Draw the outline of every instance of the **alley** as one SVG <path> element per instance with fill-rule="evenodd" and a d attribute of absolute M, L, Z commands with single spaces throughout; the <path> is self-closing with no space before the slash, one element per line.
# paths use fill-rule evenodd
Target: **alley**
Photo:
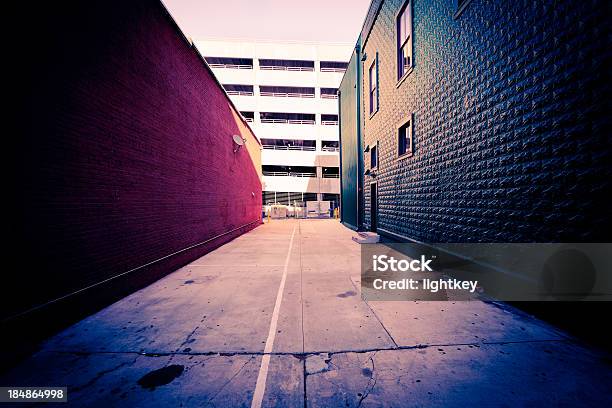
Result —
<path fill-rule="evenodd" d="M 292 220 L 267 223 L 240 237 L 49 339 L 40 351 L 4 377 L 2 383 L 67 386 L 69 406 L 260 406 L 336 406 L 396 406 L 585 405 L 605 405 L 612 378 L 608 362 L 596 352 L 579 345 L 557 330 L 505 305 L 481 302 L 364 302 L 360 296 L 360 246 L 350 239 L 353 233 L 335 220 Z"/>

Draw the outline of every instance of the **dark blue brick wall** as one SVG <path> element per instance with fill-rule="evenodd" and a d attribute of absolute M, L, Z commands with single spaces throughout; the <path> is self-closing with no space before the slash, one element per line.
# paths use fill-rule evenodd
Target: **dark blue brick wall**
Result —
<path fill-rule="evenodd" d="M 363 105 L 364 145 L 379 143 L 379 170 L 376 178 L 365 176 L 366 187 L 375 179 L 379 187 L 378 225 L 380 229 L 422 241 L 437 242 L 490 241 L 608 241 L 610 223 L 608 197 L 610 190 L 609 107 L 609 6 L 603 1 L 495 1 L 473 0 L 456 20 L 454 1 L 413 0 L 414 50 L 414 71 L 398 86 L 396 76 L 395 15 L 403 2 L 399 0 L 389 0 L 371 5 L 362 36 L 367 59 L 363 64 L 365 73 L 377 52 L 379 56 L 380 111 L 370 118 L 367 104 Z M 414 113 L 414 156 L 397 161 L 396 129 L 401 120 Z M 365 188 L 365 223 L 369 224 L 370 196 Z M 367 75 L 363 75 L 363 100 L 367 100 Z M 366 154 L 365 165 L 369 168 L 369 158 Z"/>

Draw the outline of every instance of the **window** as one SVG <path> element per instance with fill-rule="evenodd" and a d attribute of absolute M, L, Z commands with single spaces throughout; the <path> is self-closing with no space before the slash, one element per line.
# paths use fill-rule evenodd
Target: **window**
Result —
<path fill-rule="evenodd" d="M 290 192 L 288 193 L 289 197 L 289 205 L 291 206 L 296 204 L 296 202 L 300 202 L 303 201 L 303 193 L 301 192 Z"/>
<path fill-rule="evenodd" d="M 291 204 L 289 202 L 289 193 L 287 192 L 281 192 L 279 191 L 275 193 L 276 197 L 276 203 L 278 204 L 287 205 Z"/>
<path fill-rule="evenodd" d="M 270 205 L 276 203 L 276 192 L 274 191 L 262 191 L 262 197 L 263 205 Z"/>
<path fill-rule="evenodd" d="M 320 64 L 320 71 L 323 72 L 345 72 L 348 66 L 348 63 L 344 62 L 328 61 L 321 61 Z"/>
<path fill-rule="evenodd" d="M 280 204 L 287 205 L 293 205 L 297 204 L 301 206 L 305 206 L 304 201 L 317 201 L 317 193 L 291 192 L 268 191 L 262 191 L 263 200 L 263 204 L 266 205 Z"/>
<path fill-rule="evenodd" d="M 260 112 L 260 117 L 261 123 L 275 123 L 298 124 L 304 124 L 315 125 L 315 114 L 289 113 L 267 112 Z"/>
<path fill-rule="evenodd" d="M 262 138 L 261 142 L 263 149 L 270 150 L 281 150 L 304 151 L 316 151 L 316 140 L 307 140 L 285 139 L 274 139 Z"/>
<path fill-rule="evenodd" d="M 221 68 L 244 69 L 253 69 L 253 60 L 246 58 L 238 58 L 216 57 L 205 57 L 206 62 L 213 68 Z"/>
<path fill-rule="evenodd" d="M 335 152 L 339 151 L 339 142 L 337 141 L 324 141 L 326 140 L 322 141 L 322 145 L 321 149 L 322 151 Z"/>
<path fill-rule="evenodd" d="M 226 84 L 223 84 L 224 89 L 225 89 L 227 94 L 230 95 L 234 95 L 253 96 L 253 86 L 251 85 Z"/>
<path fill-rule="evenodd" d="M 314 61 L 298 60 L 290 60 L 268 59 L 259 59 L 260 70 L 276 70 L 299 71 L 314 71 Z"/>
<path fill-rule="evenodd" d="M 398 128 L 398 157 L 407 156 L 412 155 L 413 151 L 413 126 L 412 128 L 413 121 L 412 117 Z"/>
<path fill-rule="evenodd" d="M 369 112 L 372 116 L 378 109 L 378 53 L 376 57 L 370 66 L 368 75 L 369 81 Z"/>
<path fill-rule="evenodd" d="M 397 17 L 396 25 L 397 39 L 398 72 L 398 80 L 402 79 L 409 71 L 413 65 L 412 44 L 413 33 L 412 32 L 412 9 L 411 0 L 405 2 Z"/>
<path fill-rule="evenodd" d="M 254 112 L 244 111 L 240 111 L 241 115 L 244 117 L 247 122 L 253 122 L 254 120 Z"/>
<path fill-rule="evenodd" d="M 322 177 L 325 178 L 339 178 L 339 167 L 322 167 Z"/>
<path fill-rule="evenodd" d="M 261 96 L 284 97 L 314 98 L 315 94 L 315 87 L 304 87 L 282 86 L 263 86 L 263 85 L 259 87 Z"/>
<path fill-rule="evenodd" d="M 290 166 L 268 165 L 262 165 L 262 172 L 264 176 L 286 176 L 297 177 L 316 178 L 317 176 L 316 167 L 306 166 Z"/>
<path fill-rule="evenodd" d="M 321 98 L 333 99 L 337 99 L 338 97 L 338 88 L 323 88 L 322 86 L 321 91 Z"/>
<path fill-rule="evenodd" d="M 332 114 L 322 114 L 321 117 L 321 124 L 324 125 L 338 125 L 338 115 Z"/>
<path fill-rule="evenodd" d="M 378 165 L 378 155 L 377 151 L 378 143 L 375 144 L 375 145 L 371 147 L 370 152 L 370 168 L 372 169 L 377 167 Z"/>

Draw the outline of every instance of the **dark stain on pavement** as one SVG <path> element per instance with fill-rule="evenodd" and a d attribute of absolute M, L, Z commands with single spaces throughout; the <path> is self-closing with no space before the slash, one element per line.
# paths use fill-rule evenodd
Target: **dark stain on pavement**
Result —
<path fill-rule="evenodd" d="M 152 392 L 156 387 L 168 384 L 178 377 L 183 373 L 184 369 L 184 365 L 170 365 L 165 367 L 152 371 L 146 374 L 138 380 L 138 384 L 143 388 L 150 389 Z"/>
<path fill-rule="evenodd" d="M 337 297 L 344 298 L 351 296 L 355 296 L 357 293 L 354 291 L 346 291 L 346 292 L 338 294 Z"/>
<path fill-rule="evenodd" d="M 372 371 L 371 369 L 366 367 L 362 369 L 362 375 L 369 378 L 372 378 Z"/>

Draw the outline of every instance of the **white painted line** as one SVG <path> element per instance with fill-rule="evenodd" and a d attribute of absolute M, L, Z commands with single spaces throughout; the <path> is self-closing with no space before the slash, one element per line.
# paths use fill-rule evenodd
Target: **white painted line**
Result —
<path fill-rule="evenodd" d="M 270 354 L 273 350 L 273 346 L 277 329 L 278 318 L 287 275 L 288 266 L 294 238 L 296 227 L 294 226 L 291 236 L 288 250 L 284 265 L 283 273 L 277 294 L 268 335 L 265 346 L 260 368 L 252 401 L 251 408 L 259 408 L 261 407 L 265 390 L 270 359 Z"/>

